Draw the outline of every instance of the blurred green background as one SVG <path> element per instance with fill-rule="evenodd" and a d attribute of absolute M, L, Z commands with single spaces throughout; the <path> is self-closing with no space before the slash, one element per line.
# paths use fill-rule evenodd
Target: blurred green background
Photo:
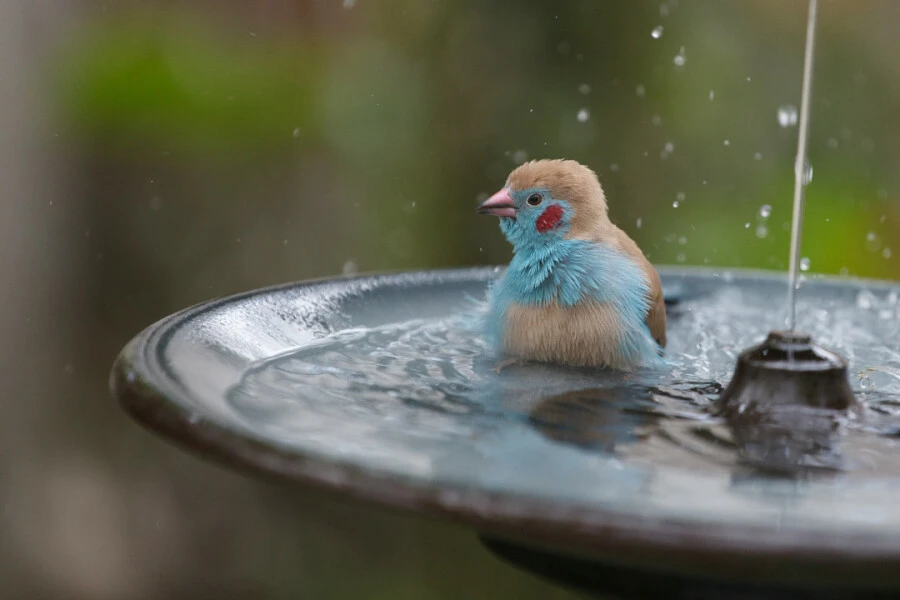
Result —
<path fill-rule="evenodd" d="M 799 1 L 722 2 L 713 0 L 476 2 L 472 0 L 168 0 L 164 1 L 6 0 L 0 4 L 0 175 L 5 195 L 0 207 L 0 304 L 2 399 L 0 429 L 0 594 L 5 598 L 143 599 L 160 598 L 560 599 L 573 597 L 491 559 L 469 532 L 314 492 L 252 481 L 180 453 L 127 420 L 107 394 L 107 372 L 120 347 L 143 327 L 175 310 L 210 298 L 278 282 L 359 271 L 505 263 L 510 253 L 493 220 L 473 215 L 477 202 L 500 187 L 511 167 L 529 158 L 570 157 L 593 166 L 606 189 L 613 217 L 657 263 L 785 269 L 796 133 L 791 107 L 799 104 L 806 3 Z M 804 252 L 813 272 L 900 279 L 900 135 L 900 4 L 892 0 L 834 0 L 821 2 L 810 155 L 814 176 L 808 195 Z"/>

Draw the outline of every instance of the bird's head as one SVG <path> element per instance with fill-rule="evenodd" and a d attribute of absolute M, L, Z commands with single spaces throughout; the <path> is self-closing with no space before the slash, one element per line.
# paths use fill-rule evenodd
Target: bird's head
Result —
<path fill-rule="evenodd" d="M 596 175 L 591 169 L 571 160 L 538 160 L 523 164 L 511 172 L 504 187 L 478 207 L 477 212 L 500 217 L 501 230 L 515 248 L 551 243 L 568 238 L 588 237 L 602 231 L 609 223 L 606 199 Z"/>

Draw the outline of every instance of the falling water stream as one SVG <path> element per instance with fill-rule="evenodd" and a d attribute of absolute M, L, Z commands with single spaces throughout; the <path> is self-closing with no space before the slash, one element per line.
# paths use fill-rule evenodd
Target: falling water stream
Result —
<path fill-rule="evenodd" d="M 807 151 L 809 112 L 815 45 L 815 36 L 817 9 L 817 0 L 810 0 L 809 4 L 802 85 L 802 92 L 799 124 L 797 153 L 795 163 L 795 182 L 793 204 L 789 269 L 787 328 L 792 331 L 796 328 L 796 297 L 799 281 L 800 254 L 802 238 L 803 212 L 805 197 L 805 187 L 809 183 L 807 163 Z"/>

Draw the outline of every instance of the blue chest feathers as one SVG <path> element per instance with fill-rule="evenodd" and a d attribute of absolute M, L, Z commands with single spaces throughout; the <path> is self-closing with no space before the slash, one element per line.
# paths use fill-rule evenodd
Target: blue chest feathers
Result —
<path fill-rule="evenodd" d="M 611 305 L 619 319 L 623 333 L 623 353 L 633 356 L 637 362 L 646 362 L 659 359 L 659 348 L 650 336 L 645 320 L 650 308 L 648 284 L 641 268 L 622 253 L 607 245 L 574 239 L 557 239 L 552 243 L 523 245 L 518 247 L 506 273 L 491 287 L 489 321 L 490 329 L 497 342 L 503 339 L 509 307 L 515 305 L 541 307 L 553 304 L 569 308 L 584 302 L 595 302 Z"/>

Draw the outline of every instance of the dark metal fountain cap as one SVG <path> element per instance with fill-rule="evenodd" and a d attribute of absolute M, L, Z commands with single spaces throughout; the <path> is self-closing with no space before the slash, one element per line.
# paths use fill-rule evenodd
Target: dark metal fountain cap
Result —
<path fill-rule="evenodd" d="M 839 355 L 812 343 L 811 335 L 790 331 L 772 331 L 762 344 L 748 349 L 739 356 L 734 376 L 720 397 L 720 409 L 726 417 L 744 413 L 749 409 L 763 410 L 767 407 L 798 406 L 845 411 L 859 405 L 851 390 L 847 374 L 847 362 Z"/>

